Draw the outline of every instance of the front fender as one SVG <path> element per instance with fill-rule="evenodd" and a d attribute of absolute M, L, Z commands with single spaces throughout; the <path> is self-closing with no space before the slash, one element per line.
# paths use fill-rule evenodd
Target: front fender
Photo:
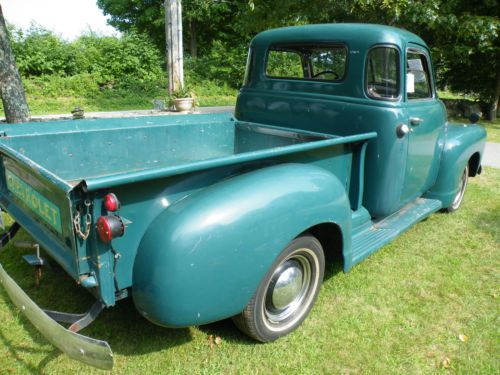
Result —
<path fill-rule="evenodd" d="M 463 170 L 473 155 L 478 153 L 480 158 L 477 165 L 479 168 L 484 150 L 486 139 L 486 131 L 480 126 L 471 124 L 467 125 L 463 124 L 448 124 L 446 139 L 441 158 L 438 176 L 435 184 L 425 195 L 426 197 L 440 200 L 443 207 L 449 207 L 458 191 L 460 179 Z M 478 171 L 471 171 L 474 174 Z"/>
<path fill-rule="evenodd" d="M 308 228 L 323 222 L 336 222 L 340 227 L 349 246 L 351 223 L 349 204 L 344 185 L 332 174 L 324 169 L 310 165 L 294 164 L 283 164 L 253 171 L 225 180 L 176 202 L 159 215 L 151 224 L 141 241 L 135 260 L 133 272 L 133 298 L 140 313 L 156 324 L 174 327 L 204 324 L 232 316 L 242 311 L 254 293 L 272 263 L 289 241 Z"/>

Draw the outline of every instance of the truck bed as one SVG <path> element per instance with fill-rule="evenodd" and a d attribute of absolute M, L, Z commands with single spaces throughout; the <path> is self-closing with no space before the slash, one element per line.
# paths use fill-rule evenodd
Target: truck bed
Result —
<path fill-rule="evenodd" d="M 363 191 L 362 175 L 367 141 L 377 136 L 375 132 L 343 137 L 253 123 L 234 121 L 230 114 L 213 115 L 193 115 L 93 121 L 68 121 L 0 127 L 0 205 L 76 280 L 83 282 L 94 273 L 98 280 L 96 289 L 89 281 L 89 289 L 108 306 L 115 304 L 115 292 L 131 286 L 134 255 L 150 222 L 168 206 L 199 189 L 206 188 L 229 177 L 278 164 L 295 165 L 300 176 L 300 166 L 309 165 L 321 168 L 332 174 L 347 192 L 353 212 L 360 208 Z M 109 249 L 104 249 L 94 235 L 87 238 L 102 212 L 102 198 L 109 190 L 119 195 L 122 205 L 120 213 L 128 222 L 126 237 L 115 239 L 114 244 L 127 256 L 121 259 L 116 270 L 116 281 L 109 277 L 114 274 L 109 269 L 114 261 Z M 83 227 L 77 224 L 77 218 L 86 223 Z"/>
<path fill-rule="evenodd" d="M 73 186 L 84 180 L 88 180 L 143 171 L 177 167 L 197 162 L 251 152 L 317 141 L 336 137 L 326 135 L 235 121 L 227 114 L 223 116 L 198 116 L 200 121 L 191 123 L 178 123 L 170 119 L 149 123 L 149 118 L 144 118 L 141 123 L 135 119 L 123 119 L 121 126 L 106 125 L 108 127 L 82 126 L 77 128 L 71 124 L 58 129 L 57 125 L 49 124 L 47 131 L 36 134 L 11 133 L 8 129 L 2 143 Z M 39 123 L 38 127 L 45 126 Z"/>

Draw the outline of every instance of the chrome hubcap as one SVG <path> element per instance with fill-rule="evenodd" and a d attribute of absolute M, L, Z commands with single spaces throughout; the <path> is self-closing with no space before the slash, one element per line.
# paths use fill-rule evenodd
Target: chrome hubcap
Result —
<path fill-rule="evenodd" d="M 302 255 L 294 255 L 285 261 L 277 268 L 272 277 L 267 291 L 265 305 L 265 313 L 270 322 L 279 323 L 288 318 L 301 309 L 303 301 L 307 295 L 311 279 L 311 267 L 307 258 Z"/>

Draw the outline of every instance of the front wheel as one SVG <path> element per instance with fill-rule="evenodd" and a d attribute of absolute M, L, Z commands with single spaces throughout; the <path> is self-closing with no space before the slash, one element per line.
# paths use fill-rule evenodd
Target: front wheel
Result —
<path fill-rule="evenodd" d="M 459 185 L 459 189 L 453 200 L 452 204 L 447 208 L 446 207 L 446 211 L 450 213 L 456 211 L 460 206 L 463 200 L 463 199 L 467 185 L 468 180 L 469 170 L 468 165 L 466 165 L 461 176 Z"/>
<path fill-rule="evenodd" d="M 325 263 L 323 250 L 321 245 L 315 237 L 309 235 L 305 235 L 292 240 L 279 256 L 260 284 L 257 290 L 243 312 L 232 318 L 238 328 L 251 337 L 262 342 L 269 342 L 287 334 L 296 329 L 306 317 L 314 304 L 320 289 L 323 278 Z"/>

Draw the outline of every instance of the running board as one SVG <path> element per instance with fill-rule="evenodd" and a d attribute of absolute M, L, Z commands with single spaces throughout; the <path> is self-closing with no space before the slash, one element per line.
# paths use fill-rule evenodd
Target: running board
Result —
<path fill-rule="evenodd" d="M 352 241 L 353 256 L 352 261 L 352 265 L 359 263 L 362 260 L 415 224 L 442 208 L 440 200 L 418 198 L 417 200 L 405 206 L 397 212 L 379 221 L 375 222 L 369 227 L 355 235 Z"/>

